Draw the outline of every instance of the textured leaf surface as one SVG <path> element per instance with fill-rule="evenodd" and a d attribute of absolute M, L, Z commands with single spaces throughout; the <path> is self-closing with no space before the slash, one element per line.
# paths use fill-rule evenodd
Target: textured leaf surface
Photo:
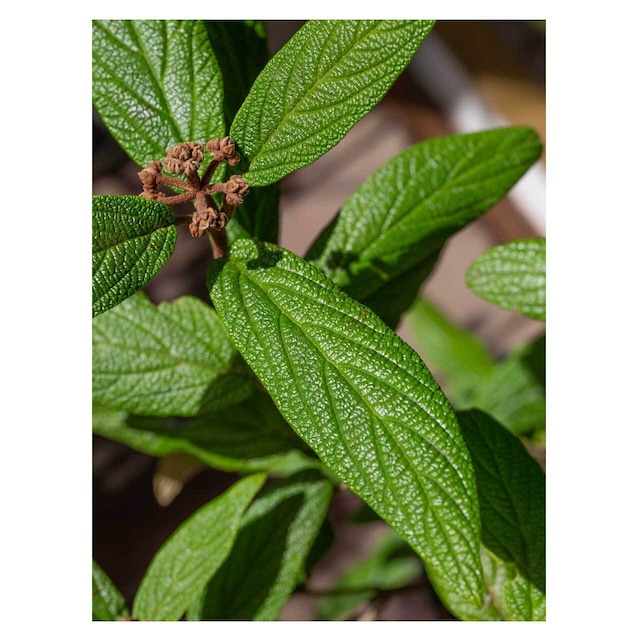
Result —
<path fill-rule="evenodd" d="M 202 597 L 189 614 L 189 619 L 220 620 L 277 620 L 281 609 L 294 589 L 300 571 L 304 569 L 305 560 L 322 526 L 332 494 L 332 485 L 316 472 L 306 471 L 276 483 L 252 504 L 244 516 L 242 526 L 232 552 L 210 583 Z"/>
<path fill-rule="evenodd" d="M 506 620 L 543 620 L 545 616 L 545 475 L 538 464 L 529 454 L 522 443 L 488 415 L 476 410 L 458 413 L 461 430 L 471 453 L 476 474 L 482 523 L 482 543 L 486 550 L 483 559 L 489 588 L 495 605 Z"/>
<path fill-rule="evenodd" d="M 480 255 L 469 268 L 466 275 L 467 284 L 472 291 L 484 299 L 500 307 L 537 320 L 546 321 L 546 239 L 528 239 L 511 242 L 497 246 Z"/>
<path fill-rule="evenodd" d="M 134 413 L 152 416 L 190 416 L 215 411 L 235 404 L 253 394 L 255 379 L 233 346 L 222 323 L 212 308 L 200 300 L 189 296 L 155 306 L 140 292 L 93 321 L 93 399 L 97 404 Z"/>
<path fill-rule="evenodd" d="M 238 240 L 232 247 L 229 259 L 214 262 L 209 275 L 212 299 L 235 344 L 264 385 L 287 421 L 340 479 L 371 506 L 411 544 L 425 562 L 432 581 L 451 609 L 482 607 L 483 595 L 479 548 L 480 525 L 472 465 L 452 409 L 418 355 L 368 309 L 352 300 L 310 264 L 286 250 L 254 241 Z"/>
<path fill-rule="evenodd" d="M 498 362 L 494 362 L 487 348 L 472 333 L 458 327 L 430 302 L 423 298 L 418 298 L 407 315 L 409 326 L 417 341 L 419 352 L 430 370 L 436 375 L 443 385 L 445 392 L 455 409 L 460 410 L 476 407 L 492 415 L 513 433 L 523 434 L 544 427 L 546 412 L 544 383 L 540 381 L 540 370 L 544 370 L 544 352 L 540 354 L 540 349 L 528 346 L 508 354 L 506 358 Z M 537 362 L 529 364 L 529 360 L 535 354 Z"/>
<path fill-rule="evenodd" d="M 303 468 L 321 464 L 305 443 L 292 430 L 279 413 L 266 393 L 258 391 L 241 403 L 220 411 L 190 419 L 172 417 L 160 418 L 133 415 L 123 412 L 94 407 L 93 418 L 93 433 L 117 441 L 151 456 L 160 457 L 176 453 L 188 454 L 211 467 L 225 471 L 245 472 L 268 471 L 274 475 L 291 473 Z"/>
<path fill-rule="evenodd" d="M 534 131 L 521 126 L 431 139 L 417 144 L 403 152 L 374 172 L 346 201 L 337 217 L 317 239 L 306 256 L 347 293 L 372 309 L 393 328 L 401 315 L 412 303 L 424 279 L 429 275 L 446 240 L 498 202 L 538 158 L 541 151 L 540 141 Z"/>
<path fill-rule="evenodd" d="M 422 573 L 422 564 L 402 539 L 392 532 L 379 541 L 366 559 L 353 565 L 333 584 L 332 589 L 346 592 L 342 594 L 323 597 L 318 602 L 317 611 L 320 620 L 344 620 L 354 615 L 360 605 L 374 597 L 379 589 L 396 589 L 408 584 Z"/>
<path fill-rule="evenodd" d="M 92 564 L 92 619 L 103 621 L 114 621 L 120 618 L 128 618 L 130 614 L 126 606 L 125 599 L 102 568 L 93 559 Z"/>
<path fill-rule="evenodd" d="M 177 528 L 154 557 L 135 596 L 133 612 L 137 620 L 178 620 L 200 593 L 231 551 L 241 524 L 244 512 L 266 479 L 263 474 L 255 474 L 239 481 L 223 494 L 202 507 Z"/>
<path fill-rule="evenodd" d="M 93 101 L 103 121 L 113 136 L 135 163 L 141 166 L 165 156 L 167 148 L 186 141 L 203 141 L 223 136 L 225 131 L 222 77 L 204 25 L 201 21 L 185 20 L 93 20 Z"/>
<path fill-rule="evenodd" d="M 93 196 L 92 201 L 92 226 L 93 230 L 92 267 L 93 317 L 115 306 L 136 292 L 152 278 L 171 256 L 175 247 L 177 232 L 174 225 L 175 217 L 171 209 L 164 204 L 134 196 Z"/>
<path fill-rule="evenodd" d="M 249 162 L 249 169 L 245 176 L 250 185 L 267 185 L 314 161 L 338 143 L 354 125 L 377 104 L 409 62 L 433 26 L 433 21 L 419 20 L 317 20 L 307 22 L 274 56 L 257 78 L 234 120 L 231 129 L 231 135 Z"/>

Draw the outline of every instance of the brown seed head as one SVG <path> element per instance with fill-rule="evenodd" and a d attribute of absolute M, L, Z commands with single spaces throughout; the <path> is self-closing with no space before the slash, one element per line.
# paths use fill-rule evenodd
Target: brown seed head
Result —
<path fill-rule="evenodd" d="M 183 173 L 187 175 L 196 173 L 204 158 L 203 144 L 195 142 L 189 142 L 187 143 L 180 143 L 176 146 L 167 150 L 167 155 L 164 161 L 164 166 L 170 173 L 177 174 Z"/>
<path fill-rule="evenodd" d="M 216 138 L 207 142 L 206 149 L 213 154 L 213 160 L 217 162 L 227 161 L 229 165 L 234 166 L 238 164 L 240 160 L 240 155 L 237 151 L 234 143 L 228 135 L 222 139 Z"/>
<path fill-rule="evenodd" d="M 161 173 L 161 166 L 159 161 L 148 163 L 146 168 L 142 169 L 138 174 L 143 186 L 143 192 L 139 195 L 151 199 L 157 199 L 159 195 L 157 179 L 159 174 Z"/>
<path fill-rule="evenodd" d="M 210 227 L 217 228 L 218 226 L 218 222 L 219 212 L 209 206 L 208 208 L 200 211 L 196 210 L 193 215 L 191 224 L 188 226 L 193 237 L 202 237 Z"/>
<path fill-rule="evenodd" d="M 232 175 L 225 184 L 226 189 L 225 192 L 226 193 L 225 198 L 228 203 L 235 206 L 241 204 L 245 195 L 249 192 L 249 185 L 243 177 L 239 175 Z"/>

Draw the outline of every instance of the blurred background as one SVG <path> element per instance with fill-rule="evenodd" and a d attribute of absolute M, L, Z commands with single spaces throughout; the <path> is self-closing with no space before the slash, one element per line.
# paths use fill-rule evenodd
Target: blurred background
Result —
<path fill-rule="evenodd" d="M 281 245 L 302 256 L 347 198 L 373 171 L 409 146 L 428 138 L 507 125 L 526 125 L 535 129 L 545 146 L 545 21 L 440 21 L 436 25 L 413 60 L 378 106 L 357 124 L 337 146 L 313 164 L 286 177 L 281 184 Z M 399 325 L 398 334 L 418 351 L 456 406 L 473 404 L 484 408 L 525 438 L 531 450 L 544 467 L 544 325 L 501 310 L 475 296 L 465 286 L 465 272 L 475 257 L 490 247 L 510 240 L 545 236 L 545 154 L 501 203 L 449 240 L 432 275 L 425 284 L 420 299 Z M 186 517 L 236 481 L 236 475 L 203 468 L 189 458 L 176 456 L 159 461 L 94 435 L 93 492 L 94 556 L 130 603 L 149 562 L 164 540 Z M 381 521 L 361 522 L 360 500 L 346 492 L 337 496 L 329 514 L 336 542 L 310 575 L 309 587 L 319 593 L 331 589 L 338 577 L 387 539 L 389 530 Z M 212 255 L 207 238 L 195 239 L 181 226 L 175 254 L 144 290 L 155 303 L 189 293 L 209 302 L 204 276 Z M 408 568 L 395 569 L 407 571 L 407 589 L 371 604 L 358 604 L 342 614 L 349 619 L 430 620 L 451 618 L 432 591 L 410 587 L 424 579 Z M 113 140 L 93 110 L 94 157 L 93 166 L 94 194 L 139 194 L 138 169 Z M 282 620 L 313 620 L 322 615 L 318 595 L 295 594 L 282 612 Z M 298 21 L 266 21 L 270 50 L 274 54 L 303 23 Z M 496 365 L 469 391 L 470 381 L 464 377 L 465 354 L 480 350 L 481 358 Z"/>

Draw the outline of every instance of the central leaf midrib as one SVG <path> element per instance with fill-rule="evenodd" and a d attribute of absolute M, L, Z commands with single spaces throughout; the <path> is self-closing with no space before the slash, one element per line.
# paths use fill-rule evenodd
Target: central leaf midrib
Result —
<path fill-rule="evenodd" d="M 148 239 L 154 234 L 171 228 L 175 226 L 175 219 L 166 224 L 157 226 L 150 231 L 142 231 L 137 235 L 131 235 L 121 240 L 116 241 L 112 244 L 108 245 L 107 247 L 98 249 L 93 252 L 94 255 L 103 253 L 107 253 L 117 247 L 119 247 L 135 240 Z"/>
<path fill-rule="evenodd" d="M 167 120 L 172 128 L 177 141 L 182 140 L 182 135 L 164 90 L 162 83 L 158 77 L 155 69 L 151 63 L 147 52 L 143 45 L 139 34 L 135 25 L 135 21 L 129 20 L 127 22 L 130 32 L 147 67 L 157 89 L 157 94 L 161 100 L 165 107 L 166 111 L 170 116 Z M 167 36 L 165 32 L 163 36 L 164 51 L 163 52 L 163 58 L 165 57 Z"/>
<path fill-rule="evenodd" d="M 352 45 L 344 52 L 340 56 L 333 65 L 328 68 L 323 75 L 316 79 L 310 88 L 303 92 L 295 102 L 288 110 L 285 117 L 280 119 L 280 121 L 267 135 L 253 155 L 252 161 L 260 154 L 267 143 L 279 130 L 301 102 L 316 89 L 319 84 L 333 71 L 354 48 L 368 36 L 377 29 L 382 26 L 383 21 L 379 21 L 374 25 L 361 37 L 356 39 Z M 308 36 L 305 32 L 305 38 L 300 40 L 304 45 L 299 49 L 304 50 L 308 41 Z M 289 81 L 295 61 L 294 59 L 291 64 L 288 81 Z M 243 129 L 247 128 L 243 124 Z"/>
<path fill-rule="evenodd" d="M 311 337 L 303 331 L 302 327 L 286 313 L 260 284 L 248 276 L 244 272 L 239 271 L 240 275 L 253 284 L 260 291 L 264 291 L 274 307 L 278 310 L 280 318 L 284 317 L 293 325 L 299 328 L 306 339 L 321 356 L 326 362 L 330 364 L 361 401 L 363 401 L 366 408 L 373 421 L 378 423 L 392 439 L 395 443 L 397 449 L 402 455 L 407 462 L 419 484 L 423 494 L 429 506 L 431 502 L 428 497 L 428 493 L 421 477 L 415 468 L 414 463 L 398 443 L 395 437 L 386 426 L 382 418 L 371 405 L 368 400 L 337 365 L 322 351 Z M 473 524 L 462 510 L 459 504 L 443 486 L 438 481 L 431 479 L 458 510 L 467 524 L 473 529 Z M 468 593 L 473 593 L 474 589 L 470 587 L 469 578 L 463 568 L 463 566 L 455 553 L 453 554 L 458 568 L 459 574 L 468 589 Z M 446 455 L 424 437 L 424 434 L 419 434 L 411 429 L 416 435 L 420 435 L 429 446 L 433 448 L 451 464 Z M 447 533 L 439 518 L 436 518 L 439 527 L 448 542 L 450 549 L 454 549 Z M 358 457 L 353 454 L 347 443 L 345 436 L 341 434 L 347 448 L 353 461 L 360 466 Z M 467 536 L 459 531 L 461 537 L 465 542 L 469 550 L 472 551 L 472 546 Z M 386 474 L 386 466 L 380 462 L 380 466 L 388 480 L 391 480 Z M 337 425 L 340 427 L 340 423 L 334 410 L 334 417 Z M 286 341 L 281 333 L 282 346 L 286 346 Z M 293 373 L 292 367 L 290 362 L 290 369 L 292 372 L 292 376 L 297 382 L 297 378 Z M 396 391 L 404 397 L 403 393 L 395 387 L 391 387 Z M 390 481 L 389 485 L 394 493 L 394 483 Z M 464 488 L 464 483 L 456 470 L 456 472 Z M 403 504 L 395 498 L 399 506 Z M 429 547 L 433 550 L 433 545 L 429 542 Z M 443 427 L 443 431 L 449 435 L 447 431 Z M 329 386 L 327 383 L 327 389 L 329 392 Z M 426 413 L 433 419 L 435 418 Z M 364 478 L 361 471 L 361 477 Z"/>

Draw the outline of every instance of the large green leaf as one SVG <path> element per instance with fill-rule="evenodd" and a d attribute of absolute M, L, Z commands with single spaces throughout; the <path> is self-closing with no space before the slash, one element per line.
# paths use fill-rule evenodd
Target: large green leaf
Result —
<path fill-rule="evenodd" d="M 298 576 L 323 523 L 332 494 L 332 485 L 316 472 L 305 471 L 278 482 L 253 503 L 244 516 L 241 528 L 232 552 L 207 587 L 205 592 L 189 613 L 189 619 L 210 620 L 277 620 L 280 611 L 295 587 Z"/>
<path fill-rule="evenodd" d="M 230 134 L 250 164 L 245 177 L 251 186 L 267 185 L 314 161 L 338 143 L 354 125 L 377 104 L 409 62 L 433 26 L 433 20 L 317 20 L 307 22 L 270 61 L 258 77 L 233 121 Z"/>
<path fill-rule="evenodd" d="M 466 282 L 470 289 L 480 297 L 500 307 L 537 320 L 546 321 L 546 239 L 525 239 L 511 242 L 493 247 L 476 258 L 467 271 Z"/>
<path fill-rule="evenodd" d="M 487 583 L 494 604 L 504 618 L 510 620 L 544 620 L 546 611 L 545 586 L 545 482 L 544 473 L 519 440 L 489 416 L 477 410 L 458 413 L 460 426 L 471 455 L 476 474 L 482 524 L 483 561 Z"/>
<path fill-rule="evenodd" d="M 367 558 L 349 567 L 331 587 L 338 593 L 322 597 L 317 604 L 318 617 L 322 620 L 344 620 L 354 614 L 362 603 L 372 599 L 381 590 L 394 590 L 406 585 L 422 573 L 422 564 L 405 543 L 397 534 L 391 532 L 378 542 Z"/>
<path fill-rule="evenodd" d="M 457 425 L 455 414 L 419 356 L 367 308 L 352 300 L 312 265 L 288 251 L 256 241 L 238 240 L 232 247 L 228 259 L 214 261 L 209 276 L 212 299 L 236 346 L 269 392 L 285 419 L 341 480 L 372 507 L 414 547 L 426 565 L 432 582 L 454 613 L 483 616 L 483 590 L 480 557 L 480 524 L 472 464 Z"/>
<path fill-rule="evenodd" d="M 162 203 L 134 196 L 93 196 L 92 201 L 92 222 L 93 232 L 92 263 L 93 317 L 112 308 L 136 292 L 152 278 L 171 256 L 175 247 L 177 232 L 174 225 L 175 219 L 173 211 Z"/>
<path fill-rule="evenodd" d="M 201 21 L 185 20 L 93 20 L 93 101 L 103 121 L 113 136 L 135 163 L 141 166 L 165 156 L 167 148 L 186 141 L 204 141 L 225 135 L 222 75 L 212 49 L 205 26 Z"/>
<path fill-rule="evenodd" d="M 546 410 L 544 383 L 539 380 L 540 370 L 544 368 L 544 352 L 540 354 L 540 349 L 527 346 L 514 351 L 501 361 L 494 362 L 487 348 L 472 333 L 457 326 L 429 301 L 419 296 L 407 314 L 409 326 L 416 339 L 419 352 L 430 370 L 438 376 L 451 403 L 458 410 L 476 407 L 490 414 L 515 434 L 524 434 L 544 427 Z M 536 353 L 535 370 L 528 360 Z"/>
<path fill-rule="evenodd" d="M 429 275 L 446 240 L 498 202 L 520 178 L 540 155 L 542 145 L 534 131 L 522 126 L 430 139 L 413 146 L 379 168 L 346 201 L 336 219 L 323 231 L 306 256 L 347 293 L 372 309 L 393 328 L 401 315 L 411 304 L 425 278 Z"/>
<path fill-rule="evenodd" d="M 107 621 L 112 621 L 129 618 L 130 614 L 126 605 L 125 599 L 102 568 L 97 564 L 95 560 L 92 560 L 92 616 L 93 620 Z"/>
<path fill-rule="evenodd" d="M 133 613 L 137 620 L 178 620 L 198 596 L 229 554 L 235 541 L 245 510 L 265 481 L 264 474 L 255 474 L 239 481 L 223 494 L 199 509 L 177 528 L 156 554 L 143 578 L 134 600 Z"/>
<path fill-rule="evenodd" d="M 260 390 L 241 403 L 217 412 L 188 419 L 175 417 L 161 418 L 134 415 L 123 412 L 94 407 L 93 418 L 93 433 L 117 441 L 151 456 L 161 457 L 175 453 L 185 453 L 214 468 L 226 471 L 245 472 L 267 471 L 272 475 L 286 475 L 302 468 L 321 465 L 309 448 L 292 430 L 279 413 L 268 395 Z"/>
<path fill-rule="evenodd" d="M 140 291 L 104 315 L 93 320 L 93 399 L 97 404 L 138 414 L 153 416 L 191 416 L 214 411 L 236 404 L 251 395 L 255 388 L 255 379 L 233 346 L 222 323 L 212 308 L 197 298 L 186 296 L 169 303 L 162 303 L 157 307 Z"/>

